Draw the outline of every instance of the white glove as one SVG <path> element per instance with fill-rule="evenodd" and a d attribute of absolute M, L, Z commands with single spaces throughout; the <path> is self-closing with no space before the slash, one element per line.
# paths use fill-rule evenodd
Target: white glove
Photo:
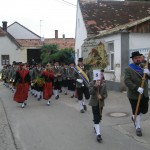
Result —
<path fill-rule="evenodd" d="M 137 91 L 141 94 L 143 94 L 144 89 L 140 87 L 139 87 Z"/>
<path fill-rule="evenodd" d="M 75 80 L 80 83 L 83 83 L 83 81 L 84 80 L 80 79 Z"/>
<path fill-rule="evenodd" d="M 142 71 L 148 75 L 150 75 L 150 73 L 149 69 L 144 69 L 144 71 Z"/>

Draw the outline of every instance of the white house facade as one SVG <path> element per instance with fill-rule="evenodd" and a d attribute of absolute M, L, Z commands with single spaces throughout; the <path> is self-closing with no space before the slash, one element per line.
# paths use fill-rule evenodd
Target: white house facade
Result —
<path fill-rule="evenodd" d="M 83 54 L 85 57 L 83 58 L 86 58 L 91 50 L 99 44 L 97 43 L 103 42 L 105 46 L 105 50 L 106 50 L 109 64 L 108 65 L 104 70 L 105 79 L 107 80 L 108 88 L 109 89 L 113 89 L 119 91 L 125 90 L 125 87 L 123 79 L 124 75 L 124 70 L 128 65 L 128 64 L 132 62 L 132 59 L 130 59 L 131 53 L 134 51 L 139 51 L 147 58 L 150 48 L 150 41 L 149 43 L 150 37 L 150 33 L 141 33 L 117 32 L 119 33 L 115 33 L 108 35 L 102 36 L 98 38 L 92 38 L 89 40 L 85 40 L 85 41 L 82 47 Z"/>
<path fill-rule="evenodd" d="M 8 37 L 6 33 L 4 36 L 0 36 L 0 71 L 3 67 L 4 66 L 10 64 L 12 64 L 13 61 L 18 61 L 18 62 L 22 61 L 21 52 L 21 50 L 14 40 Z"/>
<path fill-rule="evenodd" d="M 84 21 L 83 20 L 82 13 L 81 15 L 81 10 L 79 5 L 79 1 L 77 4 L 77 8 L 76 21 L 76 26 L 75 41 L 75 60 L 76 58 L 75 62 L 77 62 L 77 59 L 83 56 L 81 49 L 81 47 L 84 42 L 84 41 L 87 37 L 87 33 Z"/>
<path fill-rule="evenodd" d="M 7 27 L 7 31 L 16 39 L 40 39 L 40 36 L 37 35 L 22 25 L 17 22 L 14 22 L 14 23 Z"/>

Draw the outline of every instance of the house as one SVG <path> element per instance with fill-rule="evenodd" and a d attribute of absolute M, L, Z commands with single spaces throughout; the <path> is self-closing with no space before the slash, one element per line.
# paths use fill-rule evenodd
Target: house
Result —
<path fill-rule="evenodd" d="M 98 49 L 103 44 L 106 51 L 109 63 L 107 67 L 105 69 L 105 78 L 107 81 L 108 89 L 113 89 L 118 91 L 122 91 L 126 89 L 125 88 L 123 81 L 124 70 L 130 62 L 131 61 L 130 57 L 132 52 L 135 51 L 140 51 L 140 53 L 143 53 L 146 58 L 147 58 L 150 48 L 150 41 L 149 43 L 150 37 L 150 16 L 145 18 L 123 25 L 117 27 L 103 32 L 96 36 L 89 38 L 87 38 L 82 46 L 83 55 L 86 56 L 85 61 L 89 58 L 88 57 L 89 53 L 94 49 Z M 104 58 L 103 59 L 102 63 L 105 63 Z M 91 57 L 90 55 L 90 59 L 91 61 Z"/>
<path fill-rule="evenodd" d="M 58 30 L 55 30 L 55 38 L 42 38 L 30 30 L 19 23 L 18 22 L 14 22 L 14 23 L 7 27 L 7 31 L 12 35 L 14 36 L 17 41 L 21 46 L 23 50 L 23 51 L 22 55 L 24 56 L 24 60 L 30 64 L 37 62 L 35 63 L 37 63 L 41 61 L 40 58 L 40 51 L 42 46 L 46 44 L 46 45 L 53 44 L 57 44 L 59 49 L 70 48 L 72 48 L 74 50 L 75 41 L 74 38 L 65 38 L 65 35 L 61 38 L 58 37 Z"/>
<path fill-rule="evenodd" d="M 13 23 L 7 27 L 7 32 L 9 32 L 16 40 L 21 46 L 22 50 L 22 59 L 23 57 L 22 61 L 27 62 L 31 64 L 36 62 L 40 62 L 40 50 L 42 46 L 43 45 L 41 41 L 41 37 L 24 26 L 17 22 L 15 22 Z"/>
<path fill-rule="evenodd" d="M 150 2 L 140 2 L 118 1 L 92 1 L 88 2 L 84 0 L 78 0 L 77 18 L 76 33 L 75 45 L 76 57 L 85 57 L 84 61 L 90 61 L 86 59 L 91 51 L 100 49 L 102 46 L 106 51 L 109 65 L 105 69 L 105 77 L 107 81 L 108 87 L 110 89 L 118 90 L 119 91 L 124 90 L 123 79 L 123 71 L 130 61 L 129 57 L 131 52 L 137 50 L 146 55 L 150 48 L 149 40 L 150 38 L 150 29 L 149 25 L 150 25 L 149 19 L 150 15 Z"/>
<path fill-rule="evenodd" d="M 10 64 L 12 64 L 13 61 L 18 61 L 18 62 L 22 61 L 21 53 L 22 51 L 20 44 L 18 43 L 14 37 L 7 32 L 5 26 L 6 28 L 6 23 L 4 22 L 2 23 L 4 24 L 2 29 L 0 26 L 0 71 L 3 67 L 4 66 Z"/>

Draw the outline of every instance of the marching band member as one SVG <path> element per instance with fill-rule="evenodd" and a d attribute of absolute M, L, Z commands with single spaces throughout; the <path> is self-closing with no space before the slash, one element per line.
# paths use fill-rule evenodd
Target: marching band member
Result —
<path fill-rule="evenodd" d="M 62 85 L 64 94 L 67 95 L 68 87 L 67 72 L 68 74 L 68 67 L 67 63 L 64 63 L 62 70 Z"/>
<path fill-rule="evenodd" d="M 51 64 L 48 63 L 46 66 L 45 70 L 42 72 L 42 76 L 40 77 L 44 78 L 44 83 L 45 81 L 43 88 L 43 99 L 47 100 L 47 104 L 49 107 L 50 103 L 50 99 L 52 95 L 53 91 L 53 86 L 54 72 L 53 72 Z"/>
<path fill-rule="evenodd" d="M 59 61 L 55 61 L 53 69 L 54 73 L 54 84 L 53 82 L 54 86 L 54 93 L 56 101 L 58 98 L 59 100 L 59 93 L 61 89 L 62 79 L 62 69 L 60 65 L 59 66 Z"/>
<path fill-rule="evenodd" d="M 43 90 L 41 86 L 36 83 L 36 79 L 37 81 L 38 79 L 41 75 L 43 70 L 42 66 L 39 62 L 33 70 L 32 75 L 32 81 L 35 82 L 34 87 L 34 96 L 37 97 L 38 102 L 42 97 L 42 90 Z"/>
<path fill-rule="evenodd" d="M 75 82 L 76 84 L 74 73 L 75 75 L 75 69 L 74 71 L 75 63 L 74 62 L 70 62 L 69 65 L 67 76 L 68 84 L 68 90 L 70 91 L 71 97 L 72 98 L 74 98 L 75 94 L 75 87 L 76 89 Z"/>
<path fill-rule="evenodd" d="M 107 97 L 107 90 L 104 78 L 103 77 L 103 73 L 101 73 L 100 78 L 96 80 L 96 79 L 93 78 L 93 81 L 91 82 L 90 83 L 89 89 L 91 97 L 91 100 L 90 98 L 89 104 L 92 108 L 93 118 L 94 125 L 94 129 L 96 134 L 96 138 L 99 143 L 102 139 L 101 135 L 101 131 L 100 124 L 99 124 L 102 119 L 102 112 L 104 105 L 104 101 Z"/>
<path fill-rule="evenodd" d="M 29 70 L 27 70 L 26 65 L 26 63 L 21 63 L 20 66 L 21 67 L 17 70 L 15 78 L 13 85 L 15 87 L 16 85 L 16 91 L 13 98 L 14 100 L 15 101 L 19 103 L 22 103 L 22 106 L 20 107 L 24 108 L 26 106 L 26 102 L 24 101 L 26 101 L 28 97 L 28 93 L 31 79 L 30 80 Z"/>
<path fill-rule="evenodd" d="M 86 75 L 87 71 L 86 68 L 83 63 L 83 58 L 79 58 L 78 61 L 78 66 L 75 67 L 75 71 L 76 71 L 75 75 L 76 81 L 76 86 L 78 97 L 79 104 L 80 108 L 80 112 L 83 113 L 87 110 L 86 104 L 85 103 L 85 99 L 86 99 L 87 101 L 90 97 L 90 95 L 88 87 L 89 81 L 87 74 Z M 86 98 L 84 99 L 84 96 Z"/>

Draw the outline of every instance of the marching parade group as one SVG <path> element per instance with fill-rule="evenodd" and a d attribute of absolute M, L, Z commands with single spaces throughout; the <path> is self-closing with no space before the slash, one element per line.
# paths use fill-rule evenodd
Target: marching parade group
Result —
<path fill-rule="evenodd" d="M 13 100 L 19 103 L 21 103 L 21 107 L 24 108 L 27 104 L 28 94 L 29 92 L 39 100 L 46 100 L 48 107 L 50 104 L 52 95 L 54 95 L 56 100 L 61 98 L 59 93 L 62 92 L 66 95 L 70 94 L 71 99 L 75 97 L 78 99 L 80 113 L 84 113 L 87 109 L 85 102 L 87 100 L 89 100 L 89 105 L 91 106 L 92 110 L 94 126 L 94 130 L 96 134 L 96 138 L 98 142 L 102 142 L 100 123 L 102 119 L 102 112 L 104 105 L 105 100 L 107 97 L 107 90 L 103 70 L 98 69 L 100 73 L 99 72 L 98 78 L 93 76 L 98 74 L 94 74 L 94 67 L 90 68 L 90 69 L 85 66 L 83 62 L 83 58 L 79 58 L 77 66 L 73 61 L 67 64 L 65 63 L 61 66 L 59 61 L 55 61 L 53 64 L 49 63 L 44 67 L 40 64 L 36 64 L 35 66 L 30 66 L 25 63 L 20 63 L 14 62 L 13 65 L 9 65 L 4 67 L 1 72 L 3 81 L 5 86 L 10 88 L 14 93 Z M 138 136 L 142 136 L 142 131 L 140 126 L 141 118 L 141 114 L 146 114 L 148 111 L 149 96 L 148 93 L 148 79 L 150 79 L 150 64 L 145 60 L 143 55 L 139 53 L 139 51 L 132 52 L 131 60 L 133 61 L 124 69 L 124 82 L 127 88 L 127 96 L 129 100 L 131 106 L 132 112 L 132 116 L 131 118 L 134 124 L 137 137 Z M 138 108 L 137 107 L 138 101 L 140 102 Z M 149 67 L 145 68 L 145 63 Z"/>
<path fill-rule="evenodd" d="M 17 103 L 21 103 L 22 108 L 26 107 L 28 98 L 29 91 L 33 96 L 37 98 L 38 101 L 42 99 L 46 101 L 48 106 L 50 106 L 51 98 L 53 94 L 56 100 L 61 98 L 59 93 L 64 92 L 65 95 L 70 95 L 71 99 L 75 97 L 78 99 L 80 113 L 84 113 L 87 109 L 86 103 L 85 101 L 90 99 L 89 104 L 92 108 L 93 116 L 94 127 L 97 139 L 99 142 L 102 140 L 100 130 L 100 126 L 99 124 L 101 120 L 102 116 L 102 112 L 104 104 L 104 100 L 107 96 L 107 92 L 105 84 L 104 76 L 102 74 L 101 79 L 94 81 L 90 82 L 92 79 L 93 73 L 85 66 L 83 62 L 83 58 L 78 58 L 78 66 L 73 62 L 65 63 L 61 65 L 59 61 L 55 61 L 53 64 L 49 63 L 43 66 L 39 63 L 35 65 L 29 66 L 28 64 L 20 62 L 15 62 L 14 61 L 12 65 L 8 65 L 3 68 L 1 72 L 3 81 L 5 86 L 10 88 L 14 92 L 13 100 L 17 102 Z"/>

